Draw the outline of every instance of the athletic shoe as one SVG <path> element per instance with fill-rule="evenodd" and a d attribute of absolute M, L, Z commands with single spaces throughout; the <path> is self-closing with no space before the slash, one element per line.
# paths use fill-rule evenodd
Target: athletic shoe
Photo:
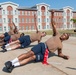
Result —
<path fill-rule="evenodd" d="M 8 61 L 5 63 L 6 68 L 8 69 L 12 66 L 12 62 Z"/>
<path fill-rule="evenodd" d="M 5 49 L 5 45 L 4 45 L 0 48 Z"/>
<path fill-rule="evenodd" d="M 11 67 L 6 70 L 10 73 L 11 73 L 14 68 L 14 66 L 9 66 Z"/>

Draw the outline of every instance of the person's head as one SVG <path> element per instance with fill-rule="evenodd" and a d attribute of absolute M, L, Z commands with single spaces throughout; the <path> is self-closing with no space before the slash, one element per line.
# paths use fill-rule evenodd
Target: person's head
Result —
<path fill-rule="evenodd" d="M 22 33 L 21 33 L 20 37 L 24 36 L 26 34 Z"/>
<path fill-rule="evenodd" d="M 69 34 L 67 33 L 63 33 L 60 37 L 60 38 L 62 41 L 70 39 L 69 38 Z"/>
<path fill-rule="evenodd" d="M 42 37 L 46 36 L 46 32 L 43 31 L 42 33 Z"/>
<path fill-rule="evenodd" d="M 16 27 L 14 30 L 14 33 L 17 33 L 18 31 L 18 29 Z"/>

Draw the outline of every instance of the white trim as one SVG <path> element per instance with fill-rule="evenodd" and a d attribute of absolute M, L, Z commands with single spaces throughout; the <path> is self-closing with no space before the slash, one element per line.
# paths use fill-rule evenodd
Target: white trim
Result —
<path fill-rule="evenodd" d="M 0 3 L 0 5 L 11 4 L 17 6 L 18 6 L 20 5 L 13 2 L 9 1 L 8 2 L 4 2 Z"/>

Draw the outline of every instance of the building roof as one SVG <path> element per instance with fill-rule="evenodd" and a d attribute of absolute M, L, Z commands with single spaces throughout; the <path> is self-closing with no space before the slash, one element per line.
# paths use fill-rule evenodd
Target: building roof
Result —
<path fill-rule="evenodd" d="M 52 11 L 53 10 L 57 12 L 63 12 L 63 10 L 59 9 L 49 9 L 49 11 Z"/>
<path fill-rule="evenodd" d="M 4 2 L 0 3 L 0 5 L 11 4 L 17 6 L 18 6 L 20 5 L 13 2 L 9 1 L 8 2 Z"/>
<path fill-rule="evenodd" d="M 19 7 L 16 9 L 21 10 L 37 10 L 36 6 L 32 6 L 34 7 Z"/>

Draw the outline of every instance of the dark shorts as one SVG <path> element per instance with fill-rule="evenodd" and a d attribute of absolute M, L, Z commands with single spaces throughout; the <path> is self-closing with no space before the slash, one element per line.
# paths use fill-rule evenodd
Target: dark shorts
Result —
<path fill-rule="evenodd" d="M 23 36 L 19 38 L 20 44 L 21 44 L 21 48 L 24 48 L 30 45 L 31 42 L 30 37 L 29 35 L 25 35 L 27 36 Z"/>
<path fill-rule="evenodd" d="M 9 41 L 11 37 L 6 31 L 4 34 L 4 37 L 5 35 L 4 40 L 5 44 L 9 43 Z"/>
<path fill-rule="evenodd" d="M 5 37 L 9 35 L 6 31 L 4 34 L 4 38 Z"/>
<path fill-rule="evenodd" d="M 36 62 L 43 61 L 45 50 L 46 50 L 45 45 L 44 43 L 40 43 L 36 45 L 31 49 L 33 51 L 36 56 L 36 61 L 35 59 Z"/>

